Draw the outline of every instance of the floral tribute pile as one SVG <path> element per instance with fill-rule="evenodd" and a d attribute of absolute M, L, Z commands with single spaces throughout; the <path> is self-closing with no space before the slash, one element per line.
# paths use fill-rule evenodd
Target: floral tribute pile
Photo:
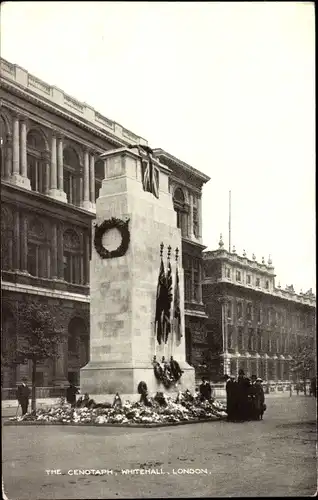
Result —
<path fill-rule="evenodd" d="M 189 391 L 180 392 L 175 400 L 161 393 L 157 393 L 155 397 L 150 399 L 151 405 L 145 405 L 142 403 L 133 403 L 126 401 L 123 405 L 116 395 L 113 405 L 93 405 L 87 409 L 87 407 L 75 408 L 68 404 L 62 399 L 57 406 L 46 409 L 40 409 L 22 416 L 13 417 L 8 420 L 19 422 L 27 421 L 38 422 L 72 424 L 148 424 L 176 423 L 180 422 L 206 420 L 218 420 L 226 418 L 225 405 L 221 402 L 217 401 L 209 402 L 201 402 L 198 397 L 193 397 Z"/>

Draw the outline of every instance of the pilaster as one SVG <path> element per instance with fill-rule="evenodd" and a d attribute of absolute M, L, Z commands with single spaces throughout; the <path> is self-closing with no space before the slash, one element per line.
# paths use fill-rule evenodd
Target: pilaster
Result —
<path fill-rule="evenodd" d="M 65 387 L 69 386 L 68 377 L 68 334 L 64 329 L 60 334 L 60 338 L 57 347 L 58 354 L 56 359 L 54 361 L 54 375 L 53 384 L 54 386 Z"/>
<path fill-rule="evenodd" d="M 12 174 L 9 176 L 8 181 L 13 184 L 26 189 L 31 190 L 30 182 L 26 174 L 26 126 L 24 121 L 21 122 L 21 133 L 22 147 L 20 152 L 20 114 L 14 114 L 12 126 L 13 130 L 12 143 Z M 23 165 L 23 173 L 21 176 L 20 169 Z"/>

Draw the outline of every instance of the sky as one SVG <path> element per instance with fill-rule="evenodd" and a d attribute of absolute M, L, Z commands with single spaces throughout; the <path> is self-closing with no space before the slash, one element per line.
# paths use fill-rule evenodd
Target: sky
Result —
<path fill-rule="evenodd" d="M 162 148 L 211 177 L 203 189 L 203 241 L 209 251 L 217 248 L 221 232 L 228 248 L 229 189 L 232 203 L 232 242 L 240 256 L 244 249 L 250 258 L 254 252 L 258 261 L 271 255 L 276 274 L 276 285 L 293 284 L 297 292 L 316 288 L 315 181 L 315 35 L 314 2 L 39 2 L 17 2 L 2 2 L 1 17 L 1 57 L 24 68 L 49 84 L 55 85 L 79 100 L 88 103 L 105 116 L 144 138 L 152 148 Z"/>

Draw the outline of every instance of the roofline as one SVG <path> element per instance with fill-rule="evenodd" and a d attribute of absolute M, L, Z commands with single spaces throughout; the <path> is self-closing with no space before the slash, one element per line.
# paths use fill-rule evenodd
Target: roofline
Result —
<path fill-rule="evenodd" d="M 164 150 L 160 148 L 156 148 L 153 150 L 156 155 L 165 157 L 175 163 L 175 164 L 184 168 L 192 173 L 202 180 L 204 184 L 205 183 L 208 182 L 211 178 L 205 174 L 188 164 L 172 155 Z"/>

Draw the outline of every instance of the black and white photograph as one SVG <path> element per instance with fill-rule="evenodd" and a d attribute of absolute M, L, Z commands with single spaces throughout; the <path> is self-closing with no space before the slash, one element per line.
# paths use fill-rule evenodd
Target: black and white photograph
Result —
<path fill-rule="evenodd" d="M 315 2 L 267 2 L 7 1 L 0 6 L 1 317 L 1 388 L 2 496 L 5 500 L 41 500 L 264 497 L 312 497 L 317 495 L 317 435 L 315 137 Z"/>

